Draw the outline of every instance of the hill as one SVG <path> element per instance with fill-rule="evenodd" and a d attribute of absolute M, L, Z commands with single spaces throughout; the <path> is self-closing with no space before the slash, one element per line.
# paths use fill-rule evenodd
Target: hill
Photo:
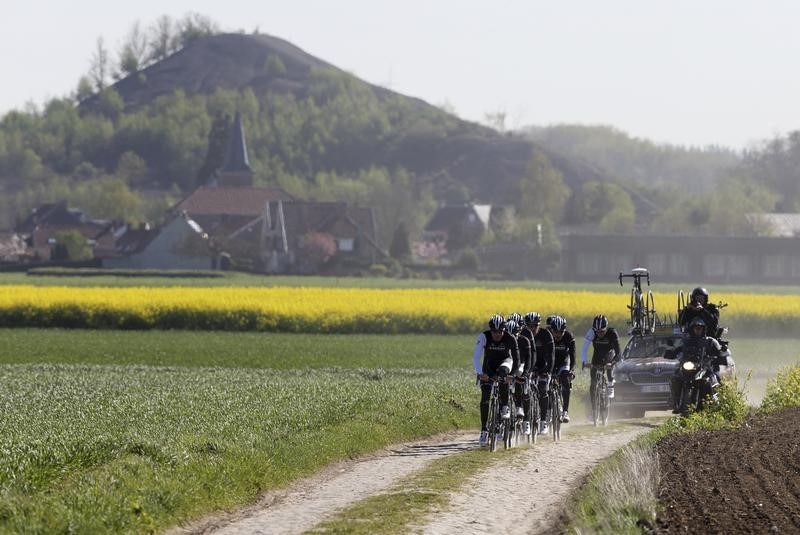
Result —
<path fill-rule="evenodd" d="M 352 131 L 338 134 L 351 139 L 346 142 L 328 142 L 310 164 L 298 169 L 289 158 L 282 162 L 286 172 L 303 176 L 322 171 L 350 174 L 372 166 L 391 168 L 402 167 L 433 186 L 438 198 L 454 187 L 465 186 L 469 196 L 488 202 L 508 202 L 510 188 L 525 172 L 535 147 L 546 153 L 571 187 L 589 180 L 605 180 L 605 176 L 590 166 L 558 154 L 527 139 L 503 135 L 489 128 L 462 120 L 417 98 L 409 97 L 363 81 L 281 39 L 266 35 L 220 34 L 196 41 L 169 57 L 114 84 L 113 88 L 123 100 L 126 112 L 134 112 L 152 105 L 157 99 L 181 90 L 187 95 L 211 95 L 220 90 L 251 91 L 263 105 L 272 97 L 290 98 L 295 103 L 312 103 L 320 109 L 335 102 L 342 90 L 356 92 L 371 115 L 370 120 L 350 125 Z M 100 96 L 94 96 L 80 105 L 85 112 L 98 109 Z M 264 148 L 274 154 L 279 151 L 273 145 Z"/>

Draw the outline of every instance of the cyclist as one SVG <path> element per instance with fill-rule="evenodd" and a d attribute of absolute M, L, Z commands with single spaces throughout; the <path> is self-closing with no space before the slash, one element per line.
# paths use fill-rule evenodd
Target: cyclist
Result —
<path fill-rule="evenodd" d="M 558 375 L 562 390 L 563 404 L 562 422 L 569 423 L 569 417 L 568 413 L 571 390 L 571 383 L 575 376 L 574 369 L 576 361 L 575 354 L 575 342 L 573 334 L 567 330 L 567 321 L 561 316 L 556 316 L 547 317 L 547 325 L 553 337 L 554 343 L 554 372 Z"/>
<path fill-rule="evenodd" d="M 684 332 L 687 332 L 687 327 L 694 318 L 698 317 L 702 319 L 706 327 L 708 336 L 716 337 L 720 313 L 717 307 L 713 303 L 709 303 L 709 293 L 704 287 L 695 287 L 690 295 L 690 301 L 681 312 L 679 316 L 678 322 Z"/>
<path fill-rule="evenodd" d="M 509 387 L 507 377 L 512 371 L 518 368 L 519 356 L 517 340 L 505 330 L 505 321 L 502 315 L 496 314 L 491 317 L 488 322 L 488 329 L 478 335 L 473 356 L 473 364 L 481 389 L 480 413 L 481 419 L 481 432 L 479 440 L 481 445 L 485 445 L 488 440 L 487 424 L 489 403 L 492 387 L 492 376 L 501 381 L 500 390 L 500 400 L 508 401 Z M 506 404 L 501 407 L 501 418 L 506 419 L 510 418 L 510 407 Z"/>
<path fill-rule="evenodd" d="M 613 327 L 609 327 L 608 319 L 603 315 L 597 315 L 593 320 L 592 327 L 587 331 L 581 351 L 583 369 L 589 365 L 588 354 L 589 345 L 593 345 L 593 353 L 591 366 L 602 366 L 608 363 L 616 363 L 621 356 L 618 333 Z M 608 385 L 608 398 L 614 398 L 614 385 L 612 368 L 607 368 Z M 590 407 L 593 403 L 596 384 L 596 377 L 594 372 L 591 377 L 590 388 Z M 594 407 L 592 407 L 592 420 L 594 416 Z"/>
<path fill-rule="evenodd" d="M 553 338 L 548 329 L 540 329 L 541 315 L 535 312 L 530 312 L 523 317 L 526 325 L 533 336 L 533 346 L 535 350 L 536 360 L 532 367 L 532 374 L 536 377 L 539 394 L 540 411 L 543 416 L 539 432 L 543 434 L 547 433 L 548 424 L 546 417 L 549 407 L 548 389 L 553 368 L 554 354 L 554 347 Z"/>
<path fill-rule="evenodd" d="M 525 384 L 525 376 L 531 368 L 531 342 L 527 337 L 520 335 L 522 324 L 512 320 L 506 321 L 506 330 L 516 338 L 518 345 L 520 359 L 519 366 L 515 371 L 517 385 Z M 529 415 L 525 413 L 525 408 L 529 399 L 530 393 L 524 393 L 522 387 L 516 386 L 514 393 L 514 398 L 516 406 L 516 418 L 523 418 L 523 432 L 526 436 L 531 434 L 531 427 L 529 419 Z"/>

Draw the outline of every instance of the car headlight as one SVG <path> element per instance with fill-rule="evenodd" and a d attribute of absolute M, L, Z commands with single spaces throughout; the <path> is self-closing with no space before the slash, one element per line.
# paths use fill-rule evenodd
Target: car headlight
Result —
<path fill-rule="evenodd" d="M 691 361 L 685 361 L 682 365 L 683 370 L 688 371 L 692 371 L 696 369 L 697 367 L 695 363 Z"/>
<path fill-rule="evenodd" d="M 615 381 L 626 382 L 630 380 L 629 374 L 627 373 L 614 373 L 614 377 Z"/>

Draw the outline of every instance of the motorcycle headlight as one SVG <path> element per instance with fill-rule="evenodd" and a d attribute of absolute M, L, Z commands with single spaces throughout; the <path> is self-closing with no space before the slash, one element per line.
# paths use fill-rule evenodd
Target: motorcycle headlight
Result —
<path fill-rule="evenodd" d="M 685 361 L 682 365 L 683 370 L 688 371 L 694 371 L 697 367 L 695 363 L 691 361 Z"/>

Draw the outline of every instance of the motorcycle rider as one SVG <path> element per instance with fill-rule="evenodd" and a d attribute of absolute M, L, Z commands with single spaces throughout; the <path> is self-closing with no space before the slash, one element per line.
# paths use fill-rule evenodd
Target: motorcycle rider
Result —
<path fill-rule="evenodd" d="M 576 361 L 575 354 L 575 342 L 573 334 L 567 330 L 567 321 L 561 316 L 556 315 L 554 316 L 549 316 L 546 321 L 548 329 L 553 336 L 554 344 L 554 371 L 559 377 L 559 382 L 562 389 L 563 405 L 562 422 L 569 423 L 569 417 L 568 413 L 571 390 L 571 383 L 575 376 L 574 369 Z"/>
<path fill-rule="evenodd" d="M 519 366 L 514 371 L 516 386 L 514 393 L 514 399 L 516 406 L 516 417 L 523 419 L 523 434 L 527 435 L 531 435 L 531 425 L 525 410 L 527 407 L 527 402 L 530 398 L 530 392 L 524 392 L 525 375 L 529 373 L 531 368 L 531 341 L 526 337 L 520 334 L 523 325 L 513 320 L 506 321 L 506 330 L 514 336 L 518 343 L 519 355 Z"/>
<path fill-rule="evenodd" d="M 704 287 L 695 287 L 690 296 L 690 301 L 684 308 L 679 315 L 678 322 L 683 332 L 686 332 L 688 326 L 693 319 L 698 317 L 702 319 L 706 327 L 706 332 L 708 336 L 717 337 L 717 332 L 720 312 L 715 304 L 709 302 L 709 293 Z"/>
<path fill-rule="evenodd" d="M 488 440 L 488 433 L 487 426 L 489 403 L 492 387 L 492 376 L 500 381 L 500 398 L 503 402 L 507 402 L 509 394 L 509 386 L 508 375 L 519 367 L 519 354 L 517 341 L 505 328 L 505 321 L 502 315 L 495 314 L 488 321 L 488 329 L 478 335 L 473 355 L 473 366 L 478 378 L 481 390 L 480 412 L 481 420 L 481 431 L 479 443 L 484 446 Z M 510 407 L 506 404 L 501 407 L 501 418 L 506 419 L 510 418 Z"/>
<path fill-rule="evenodd" d="M 540 423 L 540 434 L 547 434 L 548 426 L 546 415 L 548 414 L 549 404 L 548 390 L 553 369 L 554 355 L 554 346 L 553 337 L 548 329 L 540 329 L 541 315 L 536 312 L 530 312 L 524 316 L 525 323 L 533 338 L 533 347 L 535 351 L 535 362 L 531 368 L 534 376 L 536 377 L 542 421 Z"/>
<path fill-rule="evenodd" d="M 586 333 L 581 352 L 583 369 L 589 366 L 588 351 L 589 346 L 592 345 L 593 351 L 591 366 L 601 366 L 611 362 L 612 367 L 607 368 L 608 388 L 608 398 L 614 398 L 614 384 L 612 368 L 621 357 L 618 332 L 613 327 L 609 327 L 608 319 L 603 314 L 595 316 L 592 326 Z M 596 375 L 592 372 L 590 386 L 590 407 L 594 396 L 596 385 Z"/>
<path fill-rule="evenodd" d="M 680 363 L 687 359 L 699 362 L 704 354 L 713 357 L 710 378 L 702 387 L 701 396 L 709 395 L 714 396 L 714 390 L 719 385 L 718 366 L 727 363 L 726 357 L 722 353 L 722 348 L 717 340 L 706 335 L 706 323 L 701 317 L 696 317 L 688 324 L 688 332 L 682 345 L 676 349 L 674 353 L 666 358 L 678 358 Z M 673 413 L 680 413 L 681 375 L 682 371 L 680 365 L 671 379 L 671 392 L 673 403 Z"/>

